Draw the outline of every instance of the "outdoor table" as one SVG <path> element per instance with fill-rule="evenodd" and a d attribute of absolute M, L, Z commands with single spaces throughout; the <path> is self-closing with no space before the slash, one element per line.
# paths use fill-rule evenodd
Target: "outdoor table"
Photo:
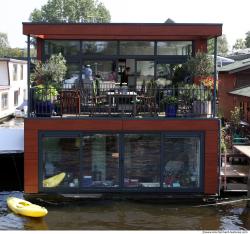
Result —
<path fill-rule="evenodd" d="M 129 109 L 129 106 L 133 105 L 132 106 L 132 113 L 135 117 L 136 113 L 136 99 L 137 93 L 135 92 L 125 91 L 127 92 L 107 92 L 108 101 L 109 105 L 108 112 L 109 110 L 109 115 L 111 115 L 111 109 L 113 105 L 118 105 L 118 109 L 122 110 L 123 115 L 124 113 L 124 111 Z M 127 103 L 125 102 L 131 100 L 132 98 L 132 103 Z M 122 100 L 122 103 L 119 103 L 119 100 Z"/>

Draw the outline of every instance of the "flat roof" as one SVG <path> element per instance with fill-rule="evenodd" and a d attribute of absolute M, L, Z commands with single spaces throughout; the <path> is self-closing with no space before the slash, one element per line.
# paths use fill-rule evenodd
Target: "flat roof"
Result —
<path fill-rule="evenodd" d="M 39 23 L 23 22 L 23 34 L 42 39 L 68 39 L 105 40 L 186 40 L 207 39 L 220 36 L 222 35 L 222 24 L 215 24 L 173 23 L 102 23 Z"/>

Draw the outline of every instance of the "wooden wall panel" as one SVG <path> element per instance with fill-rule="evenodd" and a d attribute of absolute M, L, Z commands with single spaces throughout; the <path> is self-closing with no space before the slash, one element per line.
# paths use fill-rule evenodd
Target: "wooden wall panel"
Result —
<path fill-rule="evenodd" d="M 118 39 L 127 39 L 132 40 L 139 39 L 144 40 L 148 39 L 155 40 L 159 38 L 164 39 L 170 39 L 174 40 L 176 39 L 187 40 L 187 38 L 194 39 L 203 38 L 205 39 L 222 35 L 222 24 L 163 24 L 165 23 L 159 24 L 135 23 L 134 24 L 128 23 L 89 24 L 61 24 L 63 23 L 55 24 L 50 24 L 38 23 L 34 24 L 30 23 L 23 23 L 23 34 L 28 35 L 34 35 L 37 37 L 45 39 L 55 38 L 56 39 L 78 39 L 82 38 L 93 39 L 108 38 L 113 40 Z"/>
<path fill-rule="evenodd" d="M 180 131 L 196 132 L 194 131 L 204 132 L 205 136 L 205 158 L 204 162 L 205 166 L 204 179 L 204 194 L 214 194 L 218 193 L 218 180 L 219 176 L 218 171 L 218 161 L 219 149 L 218 145 L 219 137 L 219 121 L 216 119 L 175 119 L 153 120 L 94 120 L 74 119 L 76 120 L 68 119 L 26 119 L 25 122 L 25 193 L 38 193 L 38 131 L 40 130 L 44 131 L 48 130 L 73 131 L 136 131 Z"/>

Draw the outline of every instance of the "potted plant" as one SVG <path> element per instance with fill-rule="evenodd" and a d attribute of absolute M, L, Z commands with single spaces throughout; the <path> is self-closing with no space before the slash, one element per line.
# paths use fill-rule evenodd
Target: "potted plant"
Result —
<path fill-rule="evenodd" d="M 212 113 L 212 106 L 211 101 L 212 95 L 211 90 L 208 89 L 203 86 L 195 85 L 194 84 L 193 97 L 193 114 L 201 116 L 203 115 L 206 117 L 211 115 Z"/>
<path fill-rule="evenodd" d="M 33 95 L 35 106 L 35 110 L 36 116 L 41 117 L 48 117 L 52 114 L 54 107 L 54 102 L 58 93 L 58 88 L 59 90 L 67 69 L 66 65 L 66 61 L 62 55 L 58 54 L 59 55 L 52 55 L 50 59 L 43 63 L 39 61 L 36 64 L 33 76 L 33 88 L 34 92 Z"/>
<path fill-rule="evenodd" d="M 187 71 L 193 80 L 193 81 L 195 84 L 200 85 L 201 80 L 205 79 L 206 78 L 212 74 L 213 70 L 213 64 L 212 59 L 208 54 L 201 52 L 197 52 L 195 56 L 188 59 L 186 63 L 184 65 Z"/>
<path fill-rule="evenodd" d="M 165 112 L 165 116 L 168 117 L 176 117 L 177 109 L 178 100 L 177 97 L 173 96 L 168 96 L 164 97 L 161 101 L 161 102 L 164 106 Z"/>

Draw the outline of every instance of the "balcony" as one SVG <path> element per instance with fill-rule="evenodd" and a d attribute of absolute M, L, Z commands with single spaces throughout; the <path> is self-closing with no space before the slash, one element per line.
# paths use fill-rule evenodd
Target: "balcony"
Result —
<path fill-rule="evenodd" d="M 135 87 L 121 86 L 118 83 L 101 81 L 99 82 L 93 82 L 93 84 L 65 83 L 56 89 L 48 87 L 47 88 L 35 87 L 30 88 L 29 117 L 32 118 L 43 117 L 56 118 L 61 117 L 65 118 L 70 117 L 74 118 L 91 117 L 118 118 L 171 118 L 209 118 L 213 117 L 213 91 L 200 86 L 187 84 L 177 87 L 169 87 L 165 88 L 154 85 L 155 83 L 145 85 L 142 84 Z"/>

